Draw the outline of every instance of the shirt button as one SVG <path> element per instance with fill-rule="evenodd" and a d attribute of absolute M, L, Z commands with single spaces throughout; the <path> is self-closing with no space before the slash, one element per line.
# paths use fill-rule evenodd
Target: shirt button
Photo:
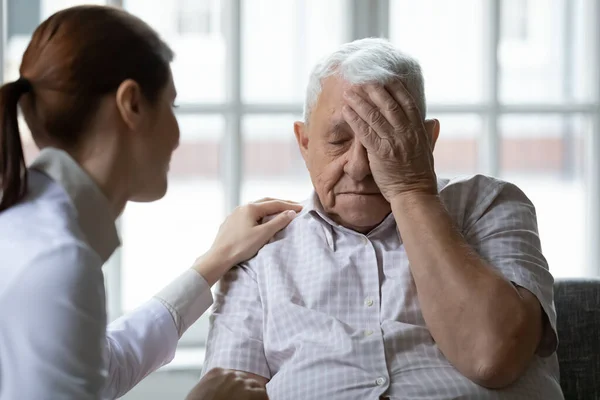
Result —
<path fill-rule="evenodd" d="M 385 384 L 386 382 L 386 378 L 382 377 L 378 377 L 380 378 L 377 378 L 375 382 L 377 384 L 375 385 L 381 386 Z"/>
<path fill-rule="evenodd" d="M 364 333 L 365 336 L 367 337 L 373 334 L 373 331 L 371 330 L 366 330 Z"/>
<path fill-rule="evenodd" d="M 373 305 L 374 303 L 372 299 L 371 298 L 367 298 L 365 301 L 365 305 L 368 307 L 374 306 Z"/>

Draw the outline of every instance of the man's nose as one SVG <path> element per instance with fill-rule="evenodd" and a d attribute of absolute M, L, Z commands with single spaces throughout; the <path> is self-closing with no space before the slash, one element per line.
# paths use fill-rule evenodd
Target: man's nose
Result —
<path fill-rule="evenodd" d="M 349 150 L 348 159 L 344 167 L 344 172 L 354 180 L 360 182 L 371 174 L 367 152 L 363 145 L 356 139 Z"/>

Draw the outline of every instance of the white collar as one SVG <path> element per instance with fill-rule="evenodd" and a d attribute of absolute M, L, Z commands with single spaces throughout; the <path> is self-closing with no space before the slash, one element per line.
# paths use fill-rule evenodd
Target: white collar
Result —
<path fill-rule="evenodd" d="M 29 167 L 45 174 L 62 187 L 70 198 L 77 213 L 78 223 L 89 244 L 98 254 L 105 263 L 120 244 L 115 222 L 116 217 L 111 210 L 108 200 L 98 186 L 76 161 L 65 151 L 49 147 L 42 150 L 36 159 Z"/>

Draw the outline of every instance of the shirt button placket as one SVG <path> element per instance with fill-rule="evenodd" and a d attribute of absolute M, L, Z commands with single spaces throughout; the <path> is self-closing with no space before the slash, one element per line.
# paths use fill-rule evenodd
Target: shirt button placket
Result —
<path fill-rule="evenodd" d="M 366 247 L 365 260 L 365 264 L 370 266 L 366 269 L 369 294 L 363 300 L 364 307 L 367 317 L 366 321 L 367 325 L 363 333 L 365 338 L 368 337 L 372 339 L 373 334 L 376 332 L 380 335 L 381 314 L 381 299 L 373 294 L 379 294 L 381 290 L 381 285 L 379 277 L 379 261 L 376 253 L 377 244 L 370 241 L 368 237 L 363 236 L 362 241 Z M 374 352 L 372 354 L 376 360 L 375 364 L 381 366 L 372 372 L 376 373 L 373 383 L 385 391 L 389 381 L 389 377 L 379 374 L 387 372 L 387 365 L 385 359 L 385 351 L 383 342 L 379 340 L 371 340 Z M 376 331 L 375 328 L 380 329 Z"/>

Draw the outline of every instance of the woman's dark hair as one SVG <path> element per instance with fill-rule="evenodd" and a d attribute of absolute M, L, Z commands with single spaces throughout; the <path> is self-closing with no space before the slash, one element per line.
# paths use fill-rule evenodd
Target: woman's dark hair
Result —
<path fill-rule="evenodd" d="M 115 91 L 124 80 L 131 79 L 137 82 L 148 101 L 154 102 L 168 82 L 170 75 L 169 65 L 173 58 L 173 52 L 147 24 L 123 10 L 105 6 L 77 6 L 60 11 L 50 17 L 36 29 L 24 54 L 20 68 L 21 79 L 1 86 L 0 94 L 0 212 L 18 203 L 27 191 L 27 172 L 17 119 L 17 106 L 19 104 L 36 143 L 58 145 L 64 148 L 75 147 L 98 107 L 102 97 Z"/>

